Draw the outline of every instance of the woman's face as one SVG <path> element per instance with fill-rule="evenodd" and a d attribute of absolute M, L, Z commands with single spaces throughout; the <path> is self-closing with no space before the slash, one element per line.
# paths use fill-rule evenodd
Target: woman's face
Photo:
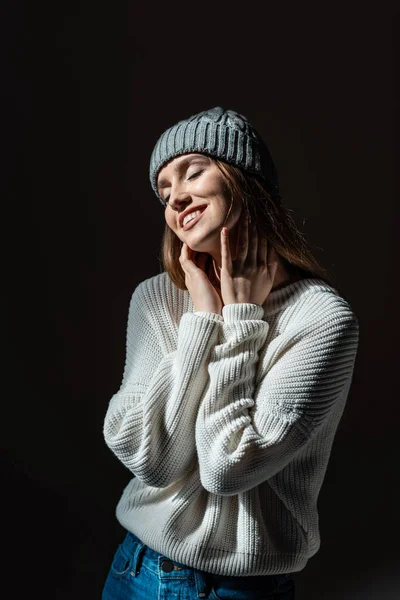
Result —
<path fill-rule="evenodd" d="M 238 221 L 242 208 L 242 204 L 234 201 L 230 212 L 231 196 L 226 187 L 226 183 L 223 175 L 214 161 L 203 154 L 192 153 L 179 156 L 173 159 L 164 166 L 158 174 L 157 183 L 160 196 L 166 201 L 165 218 L 168 225 L 176 234 L 182 242 L 186 242 L 191 249 L 200 252 L 206 252 L 214 255 L 220 252 L 220 234 L 222 226 L 226 225 L 230 232 L 230 240 L 235 238 L 235 226 Z M 183 218 L 197 209 L 201 211 L 201 215 L 184 224 Z"/>

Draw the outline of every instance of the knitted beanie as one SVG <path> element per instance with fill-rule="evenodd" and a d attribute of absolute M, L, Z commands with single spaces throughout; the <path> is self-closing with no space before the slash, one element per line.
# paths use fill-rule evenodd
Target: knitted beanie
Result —
<path fill-rule="evenodd" d="M 246 117 L 234 111 L 225 109 L 218 106 L 181 121 L 168 129 L 160 136 L 153 150 L 150 161 L 150 179 L 151 185 L 156 195 L 164 206 L 167 205 L 157 192 L 157 177 L 160 170 L 169 160 L 183 154 L 192 153 L 201 153 L 224 161 L 261 177 L 264 181 L 268 192 L 277 203 L 281 203 L 278 174 L 267 146 L 257 132 L 248 121 Z"/>

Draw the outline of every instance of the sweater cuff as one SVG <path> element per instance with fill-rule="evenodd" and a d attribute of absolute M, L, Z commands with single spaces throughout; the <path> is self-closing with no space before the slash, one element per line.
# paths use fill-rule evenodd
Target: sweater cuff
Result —
<path fill-rule="evenodd" d="M 263 306 L 257 304 L 249 303 L 236 303 L 223 306 L 222 313 L 223 319 L 225 323 L 231 323 L 235 322 L 239 320 L 261 320 L 264 315 L 264 310 Z"/>
<path fill-rule="evenodd" d="M 195 311 L 193 314 L 207 319 L 213 321 L 219 322 L 223 322 L 224 320 L 221 314 L 211 312 L 203 311 Z"/>

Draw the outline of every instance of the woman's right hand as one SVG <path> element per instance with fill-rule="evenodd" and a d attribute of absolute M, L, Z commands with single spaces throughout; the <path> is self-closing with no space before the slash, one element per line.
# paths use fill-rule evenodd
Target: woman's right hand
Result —
<path fill-rule="evenodd" d="M 202 311 L 211 312 L 222 315 L 222 311 L 223 303 L 220 295 L 213 285 L 205 272 L 208 254 L 200 252 L 196 253 L 185 243 L 183 244 L 179 260 L 185 275 L 185 283 L 193 302 L 196 311 Z"/>

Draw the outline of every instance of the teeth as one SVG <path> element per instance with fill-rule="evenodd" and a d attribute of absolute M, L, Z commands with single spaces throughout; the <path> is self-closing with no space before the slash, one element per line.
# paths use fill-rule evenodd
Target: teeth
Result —
<path fill-rule="evenodd" d="M 186 216 L 185 217 L 183 221 L 183 226 L 188 222 L 199 215 L 203 211 L 198 210 L 191 213 Z"/>

